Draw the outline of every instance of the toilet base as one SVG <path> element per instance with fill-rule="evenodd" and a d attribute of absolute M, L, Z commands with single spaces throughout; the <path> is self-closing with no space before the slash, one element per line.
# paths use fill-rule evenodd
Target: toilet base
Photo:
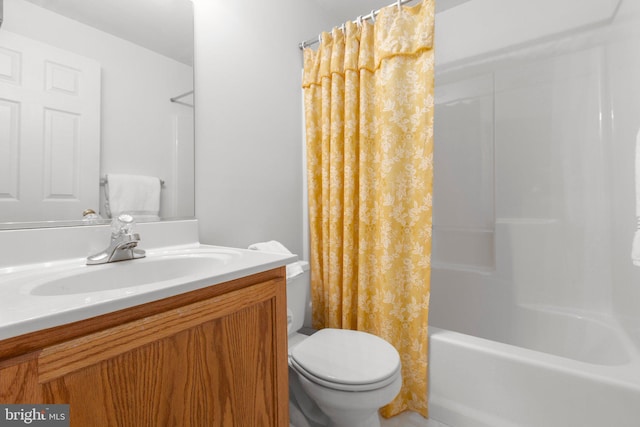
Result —
<path fill-rule="evenodd" d="M 296 373 L 297 378 L 304 391 L 317 405 L 328 418 L 330 427 L 381 427 L 378 409 L 391 402 L 400 391 L 402 383 L 402 377 L 398 374 L 392 383 L 380 389 L 352 392 L 325 388 L 310 381 L 302 375 Z"/>

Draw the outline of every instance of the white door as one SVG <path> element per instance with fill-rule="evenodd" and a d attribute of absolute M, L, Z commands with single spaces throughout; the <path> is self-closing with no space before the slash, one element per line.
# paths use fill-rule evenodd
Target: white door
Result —
<path fill-rule="evenodd" d="M 83 210 L 91 208 L 98 212 L 100 169 L 100 99 L 101 95 L 100 64 L 94 60 L 3 30 L 0 34 L 0 222 L 12 222 L 81 219 Z"/>

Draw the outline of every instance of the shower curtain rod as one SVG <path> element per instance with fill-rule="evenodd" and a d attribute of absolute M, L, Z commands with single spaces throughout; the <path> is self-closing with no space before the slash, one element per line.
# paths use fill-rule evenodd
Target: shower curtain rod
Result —
<path fill-rule="evenodd" d="M 379 13 L 381 9 L 375 9 L 377 10 L 372 10 L 369 14 L 360 16 L 356 19 L 351 22 L 356 23 L 362 20 L 374 20 Z M 318 37 L 301 42 L 298 46 L 300 50 L 315 44 L 320 41 L 321 35 L 318 36 Z M 399 7 L 404 4 L 405 4 L 410 2 L 414 0 L 397 0 L 396 2 L 384 7 L 396 6 Z"/>

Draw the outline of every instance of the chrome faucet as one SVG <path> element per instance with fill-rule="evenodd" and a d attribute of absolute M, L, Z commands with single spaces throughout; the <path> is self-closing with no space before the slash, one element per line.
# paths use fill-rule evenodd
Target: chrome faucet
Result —
<path fill-rule="evenodd" d="M 132 216 L 127 214 L 122 214 L 112 220 L 111 227 L 111 241 L 109 246 L 105 249 L 96 254 L 87 257 L 86 265 L 91 265 L 102 264 L 145 257 L 145 251 L 141 249 L 136 248 L 140 240 L 139 233 L 133 233 L 134 220 Z"/>

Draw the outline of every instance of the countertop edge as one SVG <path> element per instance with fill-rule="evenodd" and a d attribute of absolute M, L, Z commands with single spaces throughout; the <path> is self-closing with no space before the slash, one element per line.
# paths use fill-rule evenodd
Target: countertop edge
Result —
<path fill-rule="evenodd" d="M 298 260 L 298 256 L 294 254 L 274 253 L 201 244 L 194 249 L 213 249 L 217 248 L 244 252 L 248 253 L 257 252 L 268 256 L 268 260 L 259 263 L 246 266 L 214 276 L 200 278 L 176 285 L 152 290 L 126 297 L 101 302 L 91 305 L 83 306 L 56 313 L 50 313 L 41 317 L 26 319 L 18 323 L 4 325 L 0 325 L 0 341 L 47 329 L 61 326 L 153 302 L 224 283 L 277 268 L 285 266 Z"/>

